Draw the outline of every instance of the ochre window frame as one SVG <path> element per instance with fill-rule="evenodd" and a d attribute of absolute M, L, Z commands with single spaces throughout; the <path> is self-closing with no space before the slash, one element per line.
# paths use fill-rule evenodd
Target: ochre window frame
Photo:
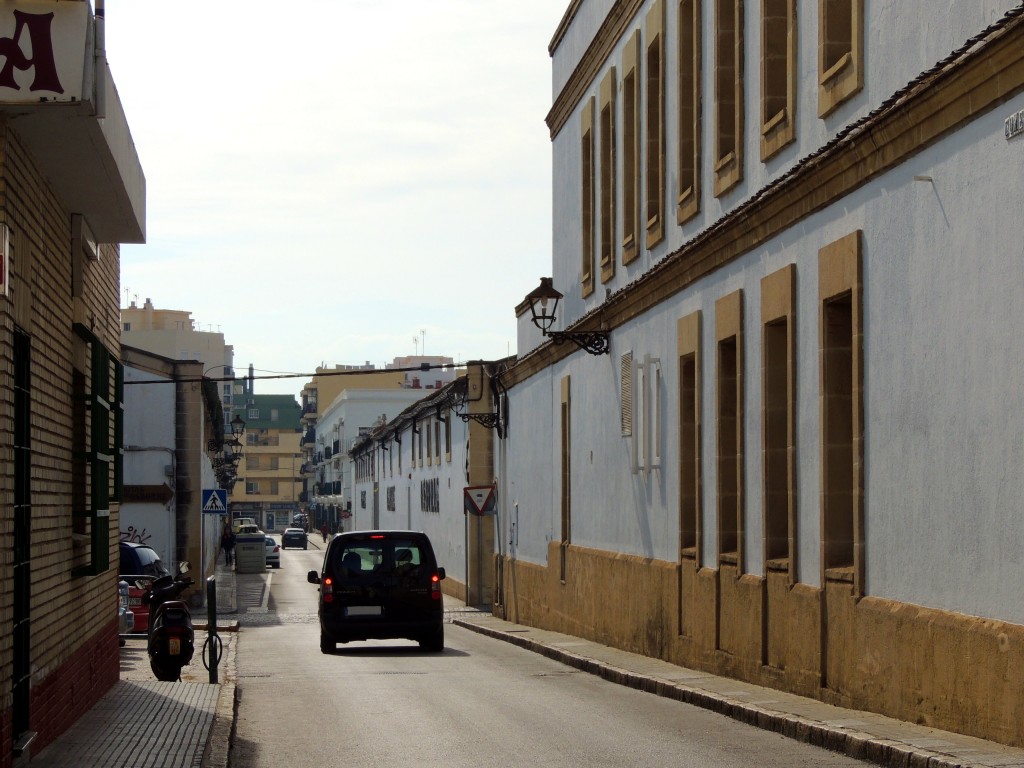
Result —
<path fill-rule="evenodd" d="M 611 67 L 601 82 L 599 90 L 599 117 L 600 205 L 599 210 L 601 283 L 609 282 L 614 276 L 616 268 L 616 165 L 615 99 L 616 77 L 615 67 Z"/>
<path fill-rule="evenodd" d="M 796 267 L 792 263 L 761 279 L 762 389 L 762 451 L 763 457 L 762 490 L 764 516 L 763 537 L 763 555 L 766 570 L 786 570 L 791 585 L 796 583 L 797 522 L 796 495 L 796 315 L 795 292 Z M 784 553 L 780 553 L 777 529 L 784 526 Z M 784 386 L 779 387 L 780 377 L 784 377 Z"/>
<path fill-rule="evenodd" d="M 581 118 L 581 291 L 583 299 L 592 294 L 595 288 L 594 272 L 595 268 L 595 166 L 594 119 L 595 101 L 592 96 L 583 107 Z"/>
<path fill-rule="evenodd" d="M 744 509 L 745 505 L 744 478 L 745 455 L 744 448 L 744 368 L 743 294 L 742 289 L 717 299 L 715 306 L 716 381 L 717 485 L 718 539 L 718 564 L 735 564 L 739 573 L 744 571 Z M 732 346 L 734 350 L 732 389 L 728 388 L 723 350 L 727 346 Z M 729 445 L 723 438 L 727 428 L 722 414 L 731 411 L 734 419 L 732 441 Z M 732 464 L 731 488 L 726 486 L 726 480 L 731 478 L 723 471 Z M 729 542 L 723 542 L 726 530 L 731 534 Z"/>
<path fill-rule="evenodd" d="M 641 185 L 640 164 L 641 120 L 640 33 L 637 29 L 627 41 L 622 56 L 622 107 L 623 113 L 622 146 L 622 205 L 623 219 L 621 240 L 622 264 L 627 265 L 639 256 L 639 233 L 641 225 Z"/>
<path fill-rule="evenodd" d="M 678 124 L 678 160 L 677 171 L 679 187 L 677 198 L 676 219 L 678 224 L 683 224 L 699 214 L 701 204 L 702 162 L 702 39 L 701 12 L 702 0 L 679 0 L 677 7 L 678 15 L 677 42 Z"/>
<path fill-rule="evenodd" d="M 760 143 L 761 161 L 767 161 L 796 138 L 796 104 L 798 48 L 798 29 L 796 0 L 762 0 L 761 51 L 761 114 Z"/>
<path fill-rule="evenodd" d="M 645 187 L 644 214 L 646 233 L 645 245 L 649 250 L 664 238 L 665 226 L 665 70 L 665 21 L 664 0 L 656 0 L 645 20 L 645 60 L 644 75 L 646 84 L 644 106 L 646 120 L 645 137 Z"/>
<path fill-rule="evenodd" d="M 819 0 L 818 7 L 819 28 L 818 49 L 818 76 L 819 80 L 818 113 L 820 118 L 824 118 L 844 102 L 863 89 L 864 81 L 864 19 L 863 0 Z"/>
<path fill-rule="evenodd" d="M 744 145 L 744 36 L 743 0 L 715 0 L 714 27 L 716 35 L 714 47 L 714 128 L 715 132 L 714 179 L 714 193 L 717 198 L 733 189 L 743 179 Z M 733 107 L 731 113 L 726 112 L 724 106 L 731 103 Z"/>
<path fill-rule="evenodd" d="M 702 354 L 701 350 L 702 328 L 702 313 L 698 310 L 679 319 L 677 323 L 677 353 L 679 369 L 679 476 L 680 480 L 679 497 L 679 509 L 680 559 L 701 562 L 703 526 L 702 445 Z M 686 380 L 684 369 L 690 363 L 693 367 L 693 392 L 688 394 L 693 399 L 687 404 L 683 402 L 688 395 L 683 385 Z M 684 423 L 686 413 L 692 414 L 693 424 Z"/>
<path fill-rule="evenodd" d="M 862 273 L 862 231 L 858 230 L 820 249 L 818 260 L 819 302 L 819 320 L 821 463 L 820 557 L 822 581 L 852 581 L 855 596 L 864 596 L 865 572 L 864 422 L 863 280 Z M 849 533 L 851 538 L 848 562 L 838 563 L 830 551 L 830 532 L 835 530 L 835 516 L 830 513 L 832 472 L 829 418 L 829 392 L 833 389 L 828 380 L 829 332 L 827 326 L 829 304 L 838 300 L 848 300 L 850 304 L 850 329 L 851 337 L 848 364 L 850 371 L 850 412 L 844 416 L 849 419 L 851 476 L 847 488 L 851 498 L 842 500 L 850 509 Z"/>
<path fill-rule="evenodd" d="M 571 419 L 570 376 L 564 376 L 560 383 L 560 431 L 561 435 L 560 456 L 560 476 L 561 480 L 560 499 L 561 524 L 559 565 L 560 583 L 565 584 L 567 580 L 567 555 L 571 542 L 572 517 L 571 512 Z"/>

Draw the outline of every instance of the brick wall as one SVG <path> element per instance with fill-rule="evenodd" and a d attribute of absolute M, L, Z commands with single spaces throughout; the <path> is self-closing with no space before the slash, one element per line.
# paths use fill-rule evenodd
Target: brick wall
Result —
<path fill-rule="evenodd" d="M 8 541 L 13 531 L 13 433 L 12 332 L 17 326 L 31 338 L 31 670 L 31 728 L 53 739 L 116 681 L 120 655 L 116 639 L 116 588 L 118 509 L 111 507 L 109 547 L 111 568 L 99 575 L 71 579 L 72 566 L 83 558 L 83 545 L 74 543 L 72 515 L 72 377 L 75 369 L 88 375 L 89 349 L 73 332 L 74 322 L 84 323 L 114 353 L 119 349 L 119 248 L 105 244 L 97 261 L 80 260 L 80 272 L 74 274 L 71 241 L 71 212 L 62 208 L 13 130 L 0 120 L 0 213 L 12 232 L 11 298 L 0 297 L 0 536 Z M 4 714 L 2 767 L 10 755 L 13 658 L 13 561 L 10 547 L 0 549 L 0 709 Z M 64 701 L 72 688 L 77 691 L 67 709 L 55 709 L 49 701 Z"/>

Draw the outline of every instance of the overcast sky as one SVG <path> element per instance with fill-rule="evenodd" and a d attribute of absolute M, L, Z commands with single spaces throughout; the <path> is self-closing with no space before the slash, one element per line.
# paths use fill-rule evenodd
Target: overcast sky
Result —
<path fill-rule="evenodd" d="M 131 0 L 106 0 L 107 55 L 147 181 L 147 244 L 122 246 L 121 304 L 150 298 L 157 308 L 190 311 L 202 330 L 220 331 L 234 348 L 237 370 L 305 373 L 322 364 L 390 363 L 397 356 L 424 354 L 466 359 L 497 359 L 516 352 L 514 307 L 551 271 L 551 145 L 544 119 L 552 103 L 550 58 L 546 49 L 569 0 L 219 0 L 189 4 Z M 256 393 L 298 393 L 305 380 L 259 381 Z"/>

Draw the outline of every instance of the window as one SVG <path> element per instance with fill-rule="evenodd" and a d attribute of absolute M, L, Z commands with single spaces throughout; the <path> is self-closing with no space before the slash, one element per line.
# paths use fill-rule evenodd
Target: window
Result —
<path fill-rule="evenodd" d="M 444 425 L 445 441 L 445 447 L 446 461 L 450 462 L 452 458 L 451 426 L 450 420 L 451 418 L 450 412 L 445 414 L 446 415 L 443 421 Z"/>
<path fill-rule="evenodd" d="M 856 231 L 819 251 L 819 279 L 822 403 L 822 520 L 823 582 L 827 579 L 852 580 L 855 595 L 864 595 L 863 402 L 863 384 L 861 248 L 860 232 Z"/>
<path fill-rule="evenodd" d="M 718 520 L 719 564 L 734 564 L 741 573 L 743 566 L 743 385 L 742 328 L 742 291 L 737 291 L 716 301 L 717 378 L 718 486 Z"/>
<path fill-rule="evenodd" d="M 797 24 L 795 0 L 762 0 L 762 18 L 761 41 L 762 56 L 761 79 L 761 160 L 766 161 L 795 138 L 797 62 Z"/>
<path fill-rule="evenodd" d="M 646 192 L 645 203 L 646 225 L 646 247 L 651 248 L 664 238 L 664 197 L 665 175 L 664 116 L 665 102 L 664 83 L 665 79 L 664 44 L 664 0 L 656 0 L 645 20 L 646 44 L 646 122 L 645 167 Z"/>
<path fill-rule="evenodd" d="M 680 0 L 678 7 L 678 123 L 678 168 L 679 188 L 677 200 L 677 223 L 682 224 L 695 216 L 700 211 L 702 97 L 701 82 L 702 37 L 701 32 L 701 0 Z"/>
<path fill-rule="evenodd" d="M 440 419 L 436 419 L 434 422 L 434 435 L 435 463 L 440 465 L 441 461 L 440 459 L 441 445 L 440 425 L 441 425 Z"/>
<path fill-rule="evenodd" d="M 795 583 L 796 574 L 793 544 L 795 540 L 796 517 L 795 388 L 795 309 L 794 305 L 795 267 L 790 265 L 763 278 L 761 282 L 762 358 L 762 408 L 764 539 L 764 558 L 767 569 L 788 571 L 790 584 Z"/>
<path fill-rule="evenodd" d="M 429 467 L 433 462 L 433 431 L 430 419 L 427 419 L 425 425 L 424 430 L 426 433 L 426 462 Z"/>
<path fill-rule="evenodd" d="M 819 0 L 819 30 L 818 53 L 819 94 L 818 99 L 819 117 L 824 118 L 843 102 L 863 88 L 863 0 Z"/>
<path fill-rule="evenodd" d="M 123 325 L 123 330 L 127 332 L 131 332 L 131 323 L 126 321 Z"/>
<path fill-rule="evenodd" d="M 743 169 L 743 23 L 742 0 L 715 0 L 715 123 L 716 138 L 714 172 L 714 192 L 716 196 L 724 195 L 741 180 Z"/>
<path fill-rule="evenodd" d="M 680 553 L 681 559 L 699 559 L 701 520 L 700 516 L 701 502 L 701 383 L 700 368 L 701 313 L 698 311 L 678 320 L 677 337 L 679 364 L 679 422 L 680 502 L 679 507 Z"/>
<path fill-rule="evenodd" d="M 110 502 L 120 500 L 123 483 L 123 367 L 98 338 L 86 326 L 76 323 L 73 327 L 77 337 L 88 346 L 88 373 L 76 370 L 73 374 L 73 399 L 78 405 L 74 409 L 74 443 L 80 460 L 72 471 L 73 527 L 75 544 L 84 545 L 84 553 L 76 551 L 72 577 L 95 575 L 109 568 L 109 530 Z"/>
<path fill-rule="evenodd" d="M 560 428 L 561 443 L 560 468 L 561 492 L 560 496 L 561 528 L 560 557 L 559 569 L 561 582 L 565 583 L 567 576 L 567 552 L 571 542 L 571 467 L 570 452 L 571 446 L 570 377 L 566 376 L 561 379 Z"/>
<path fill-rule="evenodd" d="M 661 431 L 660 427 L 661 411 L 661 372 L 659 359 L 645 355 L 644 360 L 634 362 L 633 426 L 632 433 L 632 470 L 634 474 L 641 472 L 648 473 L 653 469 L 660 467 L 661 451 L 660 447 Z"/>
<path fill-rule="evenodd" d="M 255 408 L 248 408 L 247 415 L 248 419 L 259 419 L 260 415 L 259 409 Z"/>
<path fill-rule="evenodd" d="M 639 253 L 638 240 L 638 230 L 640 214 L 640 174 L 639 151 L 640 121 L 640 83 L 638 62 L 640 45 L 640 36 L 638 30 L 628 39 L 623 55 L 623 79 L 622 83 L 623 113 L 623 203 L 622 264 L 627 264 L 636 259 Z"/>
<path fill-rule="evenodd" d="M 260 485 L 258 481 L 246 481 L 246 495 L 258 495 L 260 492 Z"/>
<path fill-rule="evenodd" d="M 615 69 L 613 66 L 600 83 L 600 231 L 601 235 L 600 248 L 601 281 L 606 282 L 612 279 L 615 273 L 615 227 L 616 211 L 615 200 L 616 196 L 615 149 Z"/>
<path fill-rule="evenodd" d="M 439 494 L 439 477 L 420 481 L 421 499 L 421 511 L 438 513 L 440 511 Z"/>
<path fill-rule="evenodd" d="M 582 295 L 584 299 L 594 291 L 594 225 L 595 209 L 594 142 L 594 99 L 590 98 L 583 108 L 581 131 L 581 270 Z"/>
<path fill-rule="evenodd" d="M 632 352 L 627 352 L 620 357 L 620 384 L 621 399 L 620 412 L 621 434 L 630 437 L 633 433 L 633 378 L 634 374 L 633 367 L 633 357 Z"/>

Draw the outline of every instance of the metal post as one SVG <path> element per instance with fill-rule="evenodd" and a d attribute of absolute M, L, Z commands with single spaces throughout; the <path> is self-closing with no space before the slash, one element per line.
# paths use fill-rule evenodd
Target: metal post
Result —
<path fill-rule="evenodd" d="M 217 632 L 216 587 L 216 576 L 209 576 L 207 580 L 208 633 L 209 663 L 209 683 L 218 684 L 218 666 L 220 651 L 220 644 Z"/>

